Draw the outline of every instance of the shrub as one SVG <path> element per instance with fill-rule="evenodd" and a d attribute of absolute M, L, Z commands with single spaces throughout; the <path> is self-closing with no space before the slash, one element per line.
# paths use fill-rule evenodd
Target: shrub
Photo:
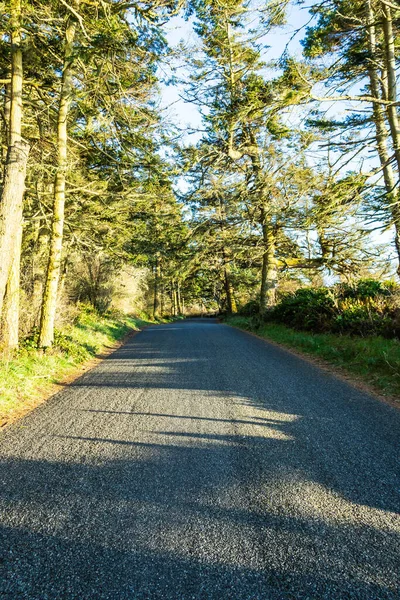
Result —
<path fill-rule="evenodd" d="M 271 318 L 295 328 L 304 330 L 321 332 L 330 330 L 336 314 L 336 309 L 334 296 L 331 290 L 327 288 L 302 288 L 292 293 L 286 294 L 271 313 Z"/>
<path fill-rule="evenodd" d="M 303 288 L 283 296 L 281 300 L 265 319 L 282 323 L 297 329 L 319 333 L 326 332 L 365 336 L 372 335 L 381 335 L 385 337 L 400 337 L 400 293 L 399 286 L 393 281 L 382 282 L 372 279 L 363 279 L 351 284 L 338 284 L 330 288 Z"/>
<path fill-rule="evenodd" d="M 38 345 L 39 336 L 39 332 L 38 328 L 34 328 L 29 335 L 24 337 L 20 342 L 19 347 L 19 354 L 24 353 L 24 351 L 28 351 L 37 349 Z"/>
<path fill-rule="evenodd" d="M 333 331 L 353 335 L 359 335 L 363 336 L 372 335 L 380 335 L 385 333 L 390 330 L 391 322 L 390 316 L 385 309 L 380 311 L 381 307 L 377 306 L 372 303 L 355 299 L 345 301 L 341 306 L 339 314 L 335 318 L 332 329 Z"/>
<path fill-rule="evenodd" d="M 369 278 L 365 278 L 351 284 L 347 284 L 343 283 L 335 286 L 335 294 L 339 299 L 351 298 L 363 300 L 375 298 L 379 296 L 389 297 L 396 289 L 397 285 L 394 281 L 382 282 Z"/>
<path fill-rule="evenodd" d="M 258 301 L 253 299 L 251 300 L 250 300 L 238 310 L 238 314 L 244 316 L 254 316 L 259 314 L 260 312 L 260 306 Z"/>

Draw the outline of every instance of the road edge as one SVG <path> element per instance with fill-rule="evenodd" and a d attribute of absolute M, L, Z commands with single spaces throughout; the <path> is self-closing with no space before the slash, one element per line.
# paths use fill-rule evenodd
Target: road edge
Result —
<path fill-rule="evenodd" d="M 360 378 L 335 365 L 332 364 L 322 358 L 315 357 L 282 343 L 279 343 L 267 337 L 262 336 L 256 333 L 231 324 L 219 321 L 223 325 L 240 331 L 244 333 L 255 337 L 266 343 L 281 349 L 319 368 L 329 374 L 346 383 L 357 390 L 368 394 L 377 400 L 399 410 L 400 410 L 400 399 L 395 396 L 385 396 L 374 386 L 365 382 Z"/>
<path fill-rule="evenodd" d="M 77 365 L 74 370 L 60 381 L 52 384 L 42 397 L 24 401 L 18 409 L 14 411 L 7 417 L 0 421 L 0 433 L 6 430 L 8 426 L 13 424 L 20 420 L 40 406 L 47 402 L 66 387 L 94 368 L 104 360 L 124 345 L 127 341 L 146 329 L 150 325 L 144 325 L 138 329 L 127 332 L 124 337 L 117 341 L 111 346 L 106 346 L 102 348 L 100 352 L 93 357 Z"/>

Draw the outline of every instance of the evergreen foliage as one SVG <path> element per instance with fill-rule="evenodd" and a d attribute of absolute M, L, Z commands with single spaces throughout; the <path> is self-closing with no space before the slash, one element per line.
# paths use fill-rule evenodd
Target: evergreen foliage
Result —
<path fill-rule="evenodd" d="M 7 352 L 17 347 L 21 338 L 35 339 L 42 349 L 58 343 L 57 330 L 74 312 L 73 306 L 84 300 L 100 311 L 108 311 L 118 293 L 116 280 L 127 264 L 147 273 L 145 307 L 156 319 L 168 313 L 241 311 L 262 321 L 271 312 L 298 327 L 356 333 L 397 332 L 395 292 L 377 281 L 390 270 L 385 247 L 372 242 L 371 231 L 392 229 L 397 260 L 400 265 L 400 229 L 399 194 L 400 148 L 397 89 L 399 8 L 383 0 L 326 0 L 312 4 L 309 27 L 303 32 L 303 57 L 294 57 L 286 50 L 279 61 L 267 62 L 268 37 L 284 24 L 289 3 L 230 0 L 189 1 L 184 6 L 175 0 L 149 0 L 128 3 L 117 0 L 53 0 L 49 2 L 9 0 L 1 3 L 0 24 L 5 34 L 0 38 L 0 303 L 1 347 Z M 160 107 L 160 65 L 173 57 L 165 36 L 165 23 L 181 10 L 193 21 L 199 47 L 179 50 L 188 75 L 179 82 L 185 99 L 197 107 L 203 119 L 196 144 L 183 144 Z M 345 119 L 324 110 L 327 100 L 347 110 Z M 333 295 L 322 286 L 328 276 L 342 282 Z M 373 167 L 367 164 L 372 153 L 377 158 Z"/>

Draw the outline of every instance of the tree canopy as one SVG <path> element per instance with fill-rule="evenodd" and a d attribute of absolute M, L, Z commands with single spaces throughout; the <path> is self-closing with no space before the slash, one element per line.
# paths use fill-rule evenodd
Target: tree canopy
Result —
<path fill-rule="evenodd" d="M 47 3 L 7 0 L 0 3 L 0 94 L 1 156 L 0 183 L 0 311 L 2 348 L 16 348 L 21 337 L 36 331 L 40 348 L 52 346 L 56 326 L 67 304 L 86 299 L 100 309 L 108 308 L 107 281 L 127 264 L 147 271 L 148 309 L 157 317 L 168 312 L 179 314 L 189 307 L 232 313 L 249 301 L 255 301 L 261 314 L 274 305 L 280 292 L 330 279 L 348 282 L 360 275 L 384 276 L 400 271 L 400 143 L 397 88 L 400 5 L 384 0 L 331 0 L 311 3 L 307 25 L 296 33 L 302 44 L 302 55 L 283 47 L 279 59 L 269 59 L 269 39 L 284 29 L 289 11 L 300 10 L 301 2 L 266 2 L 235 0 L 188 1 L 56 0 Z M 194 141 L 189 143 L 161 102 L 166 84 L 178 86 L 182 108 L 191 104 L 202 118 Z M 194 28 L 195 44 L 171 47 L 168 42 L 168 22 L 179 14 Z M 164 67 L 178 62 L 176 73 L 167 81 Z M 90 286 L 77 281 L 85 270 Z"/>

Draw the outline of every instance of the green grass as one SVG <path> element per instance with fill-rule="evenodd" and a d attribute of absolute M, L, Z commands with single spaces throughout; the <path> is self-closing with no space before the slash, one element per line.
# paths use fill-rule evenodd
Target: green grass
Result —
<path fill-rule="evenodd" d="M 61 331 L 56 332 L 54 348 L 43 352 L 36 349 L 36 336 L 23 342 L 18 352 L 8 359 L 0 359 L 0 424 L 36 405 L 40 400 L 55 391 L 55 384 L 60 383 L 68 377 L 79 373 L 82 364 L 113 345 L 131 331 L 137 330 L 151 322 L 143 318 L 120 315 L 101 316 L 91 309 L 83 307 L 82 311 L 75 323 L 67 326 Z"/>
<path fill-rule="evenodd" d="M 321 358 L 331 364 L 339 367 L 350 374 L 358 376 L 362 381 L 373 386 L 383 394 L 400 397 L 400 342 L 396 339 L 386 339 L 378 336 L 364 337 L 353 337 L 345 335 L 301 332 L 276 323 L 265 323 L 258 327 L 252 325 L 252 318 L 237 316 L 226 318 L 225 323 L 253 332 L 262 337 L 271 340 L 288 347 L 299 350 L 314 357 Z"/>

